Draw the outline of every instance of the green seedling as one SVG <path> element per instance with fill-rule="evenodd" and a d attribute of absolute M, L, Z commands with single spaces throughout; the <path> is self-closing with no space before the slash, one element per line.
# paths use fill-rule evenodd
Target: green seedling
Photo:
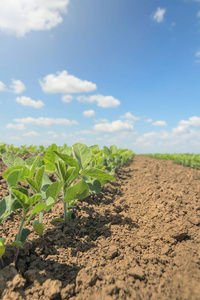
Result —
<path fill-rule="evenodd" d="M 62 190 L 62 198 L 64 215 L 64 219 L 57 218 L 52 221 L 58 221 L 66 223 L 70 220 L 72 215 L 74 206 L 78 200 L 82 200 L 88 196 L 90 188 L 93 192 L 96 189 L 100 190 L 100 185 L 108 180 L 115 180 L 115 178 L 109 174 L 100 169 L 92 167 L 90 165 L 92 158 L 92 152 L 90 148 L 85 145 L 81 143 L 77 143 L 72 146 L 72 155 L 70 155 L 71 148 L 68 150 L 70 154 L 58 152 L 59 151 L 55 150 L 56 146 L 54 143 L 52 146 L 52 150 L 49 149 L 48 156 L 44 160 L 47 169 L 54 170 L 58 181 L 63 183 Z M 53 155 L 56 154 L 57 158 Z"/>
<path fill-rule="evenodd" d="M 34 217 L 47 206 L 43 203 L 37 203 L 41 197 L 41 194 L 36 194 L 30 197 L 29 195 L 29 191 L 26 189 L 21 187 L 19 188 L 11 188 L 11 193 L 15 196 L 18 201 L 18 202 L 21 207 L 22 211 L 20 214 L 16 209 L 15 211 L 20 218 L 21 220 L 17 235 L 16 236 L 15 241 L 11 244 L 16 247 L 17 251 L 14 261 L 16 263 L 17 258 L 18 254 L 19 248 L 23 248 L 23 243 L 26 239 L 30 232 L 30 231 L 24 228 L 29 222 Z M 29 212 L 30 216 L 27 216 Z"/>

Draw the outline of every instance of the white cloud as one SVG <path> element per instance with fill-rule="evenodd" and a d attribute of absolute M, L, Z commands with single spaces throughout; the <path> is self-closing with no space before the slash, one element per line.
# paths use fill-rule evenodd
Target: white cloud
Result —
<path fill-rule="evenodd" d="M 94 95 L 90 95 L 92 96 L 78 96 L 77 99 L 78 101 L 83 103 L 88 102 L 90 103 L 97 102 L 97 106 L 105 108 L 114 107 L 118 107 L 120 105 L 120 101 L 116 99 L 112 96 Z"/>
<path fill-rule="evenodd" d="M 196 58 L 197 57 L 200 57 L 200 51 L 199 51 L 195 53 Z"/>
<path fill-rule="evenodd" d="M 90 117 L 95 116 L 95 111 L 91 109 L 92 110 L 87 110 L 83 112 L 83 116 L 86 117 Z"/>
<path fill-rule="evenodd" d="M 155 13 L 154 12 L 153 18 L 157 23 L 161 23 L 164 19 L 164 15 L 166 11 L 166 9 L 162 9 L 159 7 Z"/>
<path fill-rule="evenodd" d="M 58 135 L 52 131 L 48 131 L 50 132 L 47 132 L 47 134 L 52 136 L 54 138 L 58 138 Z"/>
<path fill-rule="evenodd" d="M 66 9 L 69 3 L 69 0 L 47 0 L 49 1 L 41 0 L 9 0 L 3 1 L 0 1 L 0 29 L 7 32 L 12 33 L 19 37 L 23 36 L 27 33 L 31 31 L 35 31 L 48 30 L 56 26 L 63 21 L 62 20 L 61 14 L 65 14 L 67 11 Z"/>
<path fill-rule="evenodd" d="M 90 92 L 96 89 L 96 84 L 93 83 L 89 81 L 83 80 L 80 79 L 72 75 L 69 75 L 67 71 L 64 70 L 63 72 L 58 72 L 55 74 L 48 74 L 44 79 L 39 81 L 43 91 L 46 93 L 73 93 Z"/>
<path fill-rule="evenodd" d="M 33 137 L 37 136 L 40 136 L 41 134 L 35 131 L 31 131 L 31 132 L 24 133 L 23 136 Z"/>
<path fill-rule="evenodd" d="M 197 17 L 200 18 L 200 10 L 197 14 Z"/>
<path fill-rule="evenodd" d="M 16 94 L 20 94 L 21 93 L 25 90 L 26 90 L 26 88 L 24 84 L 19 80 L 12 79 L 12 84 L 10 86 L 12 92 Z"/>
<path fill-rule="evenodd" d="M 137 117 L 133 115 L 129 112 L 126 112 L 128 113 L 124 113 L 126 114 L 119 117 L 121 118 L 135 121 L 137 120 L 140 120 L 140 117 Z"/>
<path fill-rule="evenodd" d="M 145 122 L 150 123 L 153 121 L 153 120 L 149 118 L 150 119 L 146 119 Z"/>
<path fill-rule="evenodd" d="M 0 92 L 7 90 L 6 89 L 6 87 L 4 83 L 0 81 Z"/>
<path fill-rule="evenodd" d="M 117 120 L 110 123 L 101 123 L 94 125 L 94 130 L 97 132 L 106 132 L 110 133 L 127 130 L 132 130 L 134 129 L 132 124 L 129 122 L 118 120 Z"/>
<path fill-rule="evenodd" d="M 61 96 L 63 97 L 61 98 L 64 103 L 69 103 L 73 100 L 73 96 L 69 95 L 63 95 L 65 96 Z"/>
<path fill-rule="evenodd" d="M 14 124 L 10 123 L 6 125 L 6 128 L 18 130 L 25 130 L 26 129 L 24 125 L 25 124 L 19 123 L 21 124 Z"/>
<path fill-rule="evenodd" d="M 167 123 L 164 121 L 156 121 L 152 123 L 152 125 L 157 126 L 167 126 Z"/>
<path fill-rule="evenodd" d="M 45 105 L 41 100 L 37 100 L 37 101 L 30 98 L 31 97 L 21 96 L 23 97 L 18 97 L 16 98 L 16 102 L 17 102 L 24 106 L 28 106 L 36 108 L 38 108 L 38 109 L 43 107 Z"/>
<path fill-rule="evenodd" d="M 67 125 L 67 126 L 71 125 L 78 124 L 78 122 L 74 120 L 71 121 L 67 119 L 57 118 L 48 118 L 42 117 L 38 118 L 26 117 L 28 118 L 14 119 L 15 123 L 16 122 L 27 124 L 33 124 L 45 126 L 49 126 L 54 124 L 61 125 Z"/>

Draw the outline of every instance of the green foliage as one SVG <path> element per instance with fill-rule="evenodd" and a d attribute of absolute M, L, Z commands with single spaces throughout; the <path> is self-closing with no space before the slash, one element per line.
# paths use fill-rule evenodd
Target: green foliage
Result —
<path fill-rule="evenodd" d="M 18 232 L 12 245 L 18 249 L 23 247 L 24 242 L 30 234 L 30 230 L 24 227 L 34 218 L 33 225 L 34 232 L 40 236 L 44 233 L 43 214 L 53 208 L 53 207 L 59 195 L 63 205 L 64 218 L 57 218 L 51 221 L 54 222 L 58 221 L 66 223 L 71 220 L 73 208 L 76 202 L 85 198 L 91 193 L 100 193 L 102 187 L 106 182 L 116 180 L 112 175 L 117 167 L 128 162 L 134 155 L 133 151 L 126 149 L 118 149 L 114 144 L 109 148 L 105 146 L 101 151 L 98 145 L 93 145 L 89 147 L 81 143 L 77 143 L 69 147 L 65 144 L 61 148 L 54 144 L 47 148 L 40 146 L 35 146 L 31 145 L 30 147 L 22 146 L 17 148 L 11 145 L 0 143 L 0 152 L 4 162 L 8 167 L 3 176 L 7 183 L 9 194 L 0 201 L 0 225 L 11 213 L 16 213 L 20 218 L 20 223 Z M 0 237 L 0 268 L 3 264 L 2 257 L 5 251 L 5 239 Z M 34 195 L 30 196 L 29 189 L 18 186 L 19 181 L 27 182 Z M 25 154 L 38 154 L 37 156 L 31 157 L 25 160 L 19 157 Z M 49 178 L 48 173 L 54 173 L 58 181 L 52 182 Z M 38 152 L 44 155 L 43 159 Z M 39 220 L 35 219 L 39 214 Z"/>
<path fill-rule="evenodd" d="M 165 153 L 161 154 L 157 153 L 155 154 L 144 154 L 147 156 L 155 158 L 160 159 L 170 160 L 177 164 L 178 164 L 191 167 L 193 168 L 200 169 L 200 154 L 189 154 L 191 153 L 179 154 L 176 153 L 174 154 Z"/>

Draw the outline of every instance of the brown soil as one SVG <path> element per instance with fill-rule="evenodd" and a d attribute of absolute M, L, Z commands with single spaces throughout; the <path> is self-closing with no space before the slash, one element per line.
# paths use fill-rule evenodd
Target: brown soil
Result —
<path fill-rule="evenodd" d="M 32 232 L 20 253 L 16 267 L 10 264 L 14 249 L 8 247 L 4 256 L 5 267 L 0 272 L 0 287 L 1 299 L 29 299 L 33 300 L 40 299 L 44 300 L 51 299 L 99 299 L 103 300 L 112 299 L 157 299 L 184 299 L 195 300 L 200 299 L 200 177 L 200 171 L 173 164 L 172 162 L 136 155 L 130 165 L 120 168 L 116 175 L 116 182 L 108 183 L 103 189 L 102 193 L 94 197 L 90 196 L 78 204 L 75 218 L 66 227 L 62 224 L 51 225 L 52 218 L 62 216 L 62 204 L 58 202 L 51 213 L 45 215 L 44 220 L 46 230 L 43 237 L 39 238 Z M 7 237 L 7 243 L 13 240 L 17 230 L 18 218 L 11 215 L 0 228 L 0 236 Z M 0 176 L 0 198 L 6 195 L 6 183 Z M 1 161 L 0 172 L 6 171 Z"/>

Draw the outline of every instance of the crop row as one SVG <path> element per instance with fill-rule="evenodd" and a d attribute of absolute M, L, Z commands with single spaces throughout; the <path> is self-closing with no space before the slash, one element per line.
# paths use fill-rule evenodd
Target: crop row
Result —
<path fill-rule="evenodd" d="M 63 218 L 58 217 L 50 222 L 62 222 L 66 224 L 73 218 L 76 202 L 85 198 L 91 193 L 100 193 L 103 185 L 108 181 L 116 180 L 113 176 L 116 168 L 127 163 L 134 155 L 134 152 L 128 149 L 119 149 L 114 145 L 109 148 L 105 146 L 101 151 L 98 145 L 94 145 L 89 147 L 81 143 L 77 143 L 69 147 L 65 146 L 58 148 L 56 144 L 52 144 L 46 151 L 44 157 L 40 155 L 29 158 L 25 160 L 9 152 L 5 152 L 2 156 L 3 162 L 7 165 L 8 169 L 3 174 L 3 178 L 6 179 L 8 190 L 8 195 L 0 201 L 0 223 L 2 227 L 7 217 L 14 213 L 19 216 L 20 220 L 17 234 L 12 244 L 16 249 L 15 254 L 14 263 L 16 263 L 19 250 L 30 233 L 26 226 L 31 220 L 35 220 L 32 223 L 35 233 L 41 236 L 44 232 L 43 216 L 52 209 L 59 195 L 63 205 Z M 6 238 L 0 237 L 0 268 L 4 267 L 2 257 L 6 249 Z M 52 173 L 56 175 L 57 180 L 53 183 L 48 175 Z M 21 186 L 21 182 L 28 184 L 30 188 L 25 188 Z"/>
<path fill-rule="evenodd" d="M 178 164 L 195 168 L 200 169 L 200 154 L 192 154 L 188 153 L 182 154 L 171 154 L 167 153 L 163 154 L 155 153 L 157 154 L 146 154 L 144 155 L 149 156 L 154 158 L 161 159 L 170 160 L 177 164 Z"/>

